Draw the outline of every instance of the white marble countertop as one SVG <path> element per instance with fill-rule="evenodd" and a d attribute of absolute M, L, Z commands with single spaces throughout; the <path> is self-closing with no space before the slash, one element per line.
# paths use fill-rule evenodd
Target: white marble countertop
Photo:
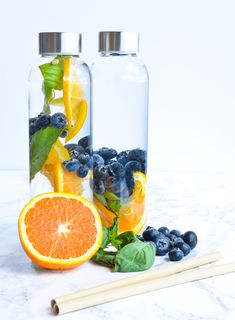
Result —
<path fill-rule="evenodd" d="M 59 272 L 44 270 L 33 265 L 24 253 L 19 241 L 17 231 L 17 218 L 22 207 L 26 202 L 29 196 L 28 192 L 27 173 L 15 171 L 1 172 L 0 173 L 1 186 L 0 221 L 0 320 L 40 320 L 56 318 L 51 313 L 49 303 L 51 298 L 84 288 L 128 276 L 125 274 L 113 273 L 106 268 L 95 265 L 89 262 L 78 268 L 68 271 Z M 223 254 L 223 262 L 235 260 L 235 176 L 223 174 L 157 172 L 149 174 L 149 182 L 148 203 L 147 207 L 149 219 L 148 224 L 158 227 L 164 225 L 184 231 L 192 229 L 197 232 L 199 239 L 199 246 L 188 256 L 191 257 L 219 249 Z M 207 320 L 235 320 L 235 274 L 231 274 L 183 285 L 125 299 L 61 316 L 60 319 L 109 320 Z M 169 263 L 166 259 L 156 257 L 156 266 Z"/>

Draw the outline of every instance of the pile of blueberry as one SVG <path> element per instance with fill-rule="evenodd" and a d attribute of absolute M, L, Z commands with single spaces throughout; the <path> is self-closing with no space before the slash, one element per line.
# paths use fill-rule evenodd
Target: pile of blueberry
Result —
<path fill-rule="evenodd" d="M 62 113 L 56 113 L 52 115 L 52 116 L 46 113 L 40 113 L 37 117 L 31 118 L 29 120 L 29 131 L 30 137 L 39 130 L 47 128 L 49 125 L 53 126 L 57 128 L 65 128 L 67 125 L 67 120 L 64 114 Z M 66 129 L 62 131 L 61 136 L 62 137 L 66 137 L 67 133 L 67 131 Z"/>
<path fill-rule="evenodd" d="M 142 236 L 138 236 L 139 240 L 146 242 L 150 241 L 153 242 L 156 248 L 156 256 L 163 256 L 168 254 L 171 261 L 179 261 L 185 256 L 189 254 L 191 250 L 195 248 L 197 244 L 197 237 L 196 233 L 192 231 L 188 231 L 183 234 L 178 230 L 174 230 L 170 231 L 167 227 L 162 227 L 157 230 L 153 227 L 150 226 L 143 232 Z"/>
<path fill-rule="evenodd" d="M 93 165 L 92 152 L 91 143 L 92 145 L 91 136 L 85 136 L 78 141 L 78 144 L 66 144 L 65 147 L 68 151 L 71 157 L 71 159 L 67 161 L 64 161 L 63 164 L 66 170 L 70 172 L 76 172 L 79 177 L 81 178 L 85 178 L 92 167 Z"/>
<path fill-rule="evenodd" d="M 124 198 L 128 198 L 132 193 L 135 183 L 134 184 L 133 172 L 137 171 L 141 172 L 146 173 L 146 151 L 138 148 L 133 150 L 123 151 L 119 153 L 114 149 L 105 147 L 103 147 L 93 152 L 94 182 L 94 190 L 97 194 L 102 195 L 107 191 L 113 193 L 119 197 Z"/>

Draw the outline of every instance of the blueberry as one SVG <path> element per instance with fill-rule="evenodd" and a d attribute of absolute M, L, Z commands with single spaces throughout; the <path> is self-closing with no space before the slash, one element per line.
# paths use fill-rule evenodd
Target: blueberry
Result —
<path fill-rule="evenodd" d="M 117 163 L 117 161 L 113 159 L 107 159 L 109 160 L 105 160 L 105 165 L 109 165 L 113 163 Z"/>
<path fill-rule="evenodd" d="M 170 232 L 170 230 L 166 227 L 162 226 L 164 227 L 161 227 L 157 230 L 162 233 L 167 237 L 169 236 Z"/>
<path fill-rule="evenodd" d="M 124 166 L 125 166 L 128 161 L 128 155 L 129 151 L 123 151 L 119 153 L 116 158 L 118 159 L 116 160 Z"/>
<path fill-rule="evenodd" d="M 154 228 L 155 227 L 149 226 L 147 226 L 146 230 Z"/>
<path fill-rule="evenodd" d="M 51 120 L 51 116 L 48 114 L 43 114 L 43 113 L 39 115 L 36 121 L 36 126 L 38 129 L 42 129 L 48 127 L 50 124 Z"/>
<path fill-rule="evenodd" d="M 128 157 L 129 160 L 134 160 L 138 161 L 142 163 L 146 162 L 146 151 L 144 150 L 142 150 L 138 148 L 136 149 L 134 149 L 129 152 Z"/>
<path fill-rule="evenodd" d="M 100 166 L 96 166 L 94 169 L 94 178 L 97 180 L 103 180 L 107 178 L 108 176 L 108 171 L 107 167 L 103 165 L 98 165 Z"/>
<path fill-rule="evenodd" d="M 78 141 L 78 145 L 83 147 L 85 149 L 89 147 L 92 143 L 92 138 L 89 134 L 88 136 L 86 136 L 82 138 Z"/>
<path fill-rule="evenodd" d="M 126 175 L 126 183 L 128 190 L 132 191 L 134 189 L 135 183 L 134 179 L 132 175 Z"/>
<path fill-rule="evenodd" d="M 64 145 L 64 146 L 69 152 L 75 149 L 76 149 L 77 145 L 78 144 L 71 144 L 73 143 L 69 144 Z"/>
<path fill-rule="evenodd" d="M 139 235 L 137 235 L 137 237 L 140 241 L 145 242 L 145 238 L 144 240 L 143 236 Z"/>
<path fill-rule="evenodd" d="M 113 176 L 109 176 L 105 181 L 105 188 L 109 191 L 116 194 L 117 193 L 121 193 L 124 187 L 124 184 L 122 180 L 118 178 Z"/>
<path fill-rule="evenodd" d="M 191 249 L 189 245 L 185 243 L 182 243 L 177 247 L 183 252 L 184 256 L 188 255 L 190 253 Z"/>
<path fill-rule="evenodd" d="M 104 195 L 103 194 L 105 193 L 105 189 L 104 182 L 100 180 L 99 181 L 95 181 L 94 186 L 93 185 L 94 191 L 98 194 Z"/>
<path fill-rule="evenodd" d="M 123 165 L 117 162 L 112 162 L 114 163 L 109 164 L 108 168 L 110 173 L 113 175 L 121 178 L 125 176 L 125 169 Z"/>
<path fill-rule="evenodd" d="M 93 149 L 92 151 L 92 146 L 89 146 L 85 148 L 85 152 L 89 154 L 90 155 L 92 155 Z"/>
<path fill-rule="evenodd" d="M 96 166 L 100 166 L 104 165 L 104 159 L 99 155 L 94 153 L 93 156 L 93 167 L 95 168 Z"/>
<path fill-rule="evenodd" d="M 157 230 L 154 228 L 148 228 L 150 229 L 146 229 L 143 233 L 143 236 L 146 241 L 153 241 L 158 238 L 159 234 L 158 230 Z"/>
<path fill-rule="evenodd" d="M 111 148 L 104 147 L 102 148 L 101 148 L 96 151 L 95 152 L 95 153 L 100 155 L 102 158 L 106 160 L 111 159 L 115 157 L 116 157 L 117 153 L 117 151 L 116 150 Z"/>
<path fill-rule="evenodd" d="M 65 138 L 67 136 L 68 130 L 66 129 L 62 131 L 60 135 L 61 138 Z"/>
<path fill-rule="evenodd" d="M 67 120 L 64 114 L 62 113 L 56 113 L 52 115 L 51 120 L 51 125 L 57 128 L 64 128 L 67 124 Z"/>
<path fill-rule="evenodd" d="M 76 144 L 76 146 L 70 153 L 72 158 L 74 158 L 78 159 L 78 157 L 82 154 L 84 154 L 84 148 L 81 146 L 77 146 Z"/>
<path fill-rule="evenodd" d="M 178 238 L 173 234 L 170 233 L 168 236 L 169 238 L 172 242 L 176 240 L 174 239 Z"/>
<path fill-rule="evenodd" d="M 93 161 L 91 156 L 87 154 L 80 154 L 77 159 L 78 159 L 81 164 L 89 166 L 87 167 L 90 168 L 93 166 Z"/>
<path fill-rule="evenodd" d="M 182 238 L 180 237 L 176 237 L 176 236 L 172 238 L 171 242 L 171 246 L 172 248 L 176 247 L 180 247 L 178 246 L 185 243 L 184 242 Z"/>
<path fill-rule="evenodd" d="M 183 252 L 178 248 L 175 248 L 169 251 L 169 257 L 170 261 L 178 261 L 182 260 L 182 259 L 184 256 Z"/>
<path fill-rule="evenodd" d="M 71 160 L 62 162 L 64 163 L 63 164 L 67 171 L 68 170 L 69 172 L 73 172 L 77 171 L 80 167 L 80 162 L 78 160 L 74 159 Z"/>
<path fill-rule="evenodd" d="M 29 132 L 30 136 L 31 136 L 38 131 L 35 125 L 34 124 L 30 124 L 29 127 Z"/>
<path fill-rule="evenodd" d="M 89 169 L 86 165 L 82 165 L 82 167 L 81 165 L 77 171 L 77 175 L 81 178 L 82 178 L 86 177 L 89 171 Z"/>
<path fill-rule="evenodd" d="M 176 237 L 180 237 L 181 236 L 181 232 L 178 230 L 173 229 L 173 231 L 172 229 L 170 233 L 176 236 Z"/>
<path fill-rule="evenodd" d="M 142 171 L 145 175 L 147 171 L 147 163 L 145 162 L 143 163 L 142 164 Z"/>
<path fill-rule="evenodd" d="M 165 236 L 163 237 L 157 238 L 157 239 L 153 241 L 155 245 L 156 249 L 156 255 L 159 256 L 163 256 L 169 252 L 170 246 L 170 240 L 166 237 Z"/>
<path fill-rule="evenodd" d="M 194 249 L 196 246 L 198 241 L 196 233 L 192 231 L 188 231 L 182 235 L 182 238 L 186 244 L 187 243 L 190 247 L 192 249 Z"/>
<path fill-rule="evenodd" d="M 136 171 L 141 171 L 142 169 L 141 163 L 137 161 L 130 161 L 125 165 L 125 169 L 127 174 L 131 174 Z"/>

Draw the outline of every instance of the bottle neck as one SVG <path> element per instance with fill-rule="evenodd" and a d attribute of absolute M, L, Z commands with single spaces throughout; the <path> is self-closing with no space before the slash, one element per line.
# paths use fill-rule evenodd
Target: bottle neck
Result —
<path fill-rule="evenodd" d="M 121 57 L 123 56 L 136 57 L 137 55 L 137 53 L 135 52 L 128 52 L 112 51 L 101 51 L 100 54 L 101 57 L 114 57 L 112 56 L 116 57 L 114 56 L 118 57 L 117 56 Z"/>

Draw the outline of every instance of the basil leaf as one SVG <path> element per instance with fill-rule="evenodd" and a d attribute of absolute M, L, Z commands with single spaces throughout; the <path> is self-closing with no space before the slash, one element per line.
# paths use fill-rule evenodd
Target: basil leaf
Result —
<path fill-rule="evenodd" d="M 95 196 L 99 201 L 100 202 L 106 207 L 108 206 L 107 202 L 104 196 L 96 193 L 95 191 L 94 194 Z"/>
<path fill-rule="evenodd" d="M 103 249 L 99 249 L 95 256 L 93 256 L 92 261 L 98 264 L 109 267 L 114 267 L 115 262 L 116 252 L 111 252 L 103 251 Z"/>
<path fill-rule="evenodd" d="M 138 240 L 138 241 L 133 242 L 126 245 L 117 253 L 115 261 L 115 266 L 114 271 L 119 272 L 130 272 L 143 271 L 148 269 L 153 265 L 155 258 L 155 252 L 156 252 L 154 244 L 150 242 L 146 243 L 144 243 Z"/>
<path fill-rule="evenodd" d="M 56 141 L 60 135 L 63 130 L 63 128 L 57 128 L 50 126 L 48 128 L 42 129 L 35 133 L 33 135 L 30 142 L 30 181 L 32 180 L 37 172 L 40 171 L 43 165 L 46 160 L 51 149 L 53 145 Z"/>
<path fill-rule="evenodd" d="M 118 235 L 115 239 L 112 244 L 119 250 L 125 246 L 126 245 L 133 242 L 138 241 L 138 239 L 135 233 L 131 231 L 127 231 Z"/>
<path fill-rule="evenodd" d="M 113 223 L 111 227 L 109 228 L 108 235 L 109 239 L 109 243 L 113 244 L 114 241 L 118 234 L 118 218 L 115 218 L 113 221 Z"/>
<path fill-rule="evenodd" d="M 104 194 L 104 197 L 109 200 L 120 200 L 120 198 L 113 193 L 108 191 L 107 190 Z"/>
<path fill-rule="evenodd" d="M 122 205 L 120 200 L 109 200 L 106 202 L 108 202 L 108 206 L 115 214 L 119 214 L 118 213 L 120 210 Z"/>
<path fill-rule="evenodd" d="M 108 244 L 109 242 L 108 232 L 110 232 L 107 230 L 109 229 L 104 226 L 102 226 L 102 242 L 100 246 L 100 248 L 104 249 Z"/>
<path fill-rule="evenodd" d="M 60 64 L 54 64 L 52 61 L 51 63 L 47 63 L 40 66 L 39 67 L 44 79 L 45 86 L 56 90 L 62 90 L 63 86 L 63 70 Z"/>
<path fill-rule="evenodd" d="M 47 113 L 50 113 L 50 102 L 54 95 L 54 91 L 52 90 L 62 90 L 63 88 L 63 83 L 64 63 L 64 59 L 58 56 L 51 63 L 47 63 L 40 66 L 39 67 L 44 79 L 42 89 L 43 92 L 45 97 L 44 100 L 44 104 L 43 111 Z"/>

